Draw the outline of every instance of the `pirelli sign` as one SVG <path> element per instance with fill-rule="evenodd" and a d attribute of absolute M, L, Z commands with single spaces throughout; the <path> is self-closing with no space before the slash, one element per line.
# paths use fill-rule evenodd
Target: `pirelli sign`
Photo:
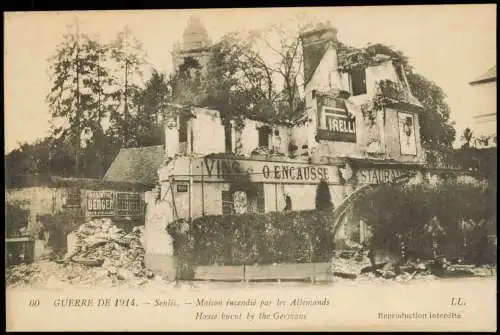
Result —
<path fill-rule="evenodd" d="M 317 138 L 320 140 L 324 140 L 344 142 L 356 142 L 356 126 L 355 119 L 344 115 L 325 113 L 324 120 L 325 118 L 325 129 L 317 129 Z"/>

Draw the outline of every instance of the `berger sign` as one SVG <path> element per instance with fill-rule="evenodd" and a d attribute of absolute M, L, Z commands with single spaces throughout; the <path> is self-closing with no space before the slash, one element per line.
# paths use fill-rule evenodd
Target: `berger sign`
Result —
<path fill-rule="evenodd" d="M 253 182 L 288 183 L 316 183 L 323 179 L 333 182 L 338 182 L 338 170 L 336 166 L 303 164 L 301 163 L 279 162 L 248 160 L 218 159 L 206 158 L 200 162 L 200 165 L 194 167 L 199 170 L 205 181 L 214 180 L 231 180 L 247 178 Z"/>
<path fill-rule="evenodd" d="M 87 204 L 86 208 L 88 213 L 95 216 L 114 216 L 114 199 L 113 192 L 105 191 L 100 191 L 96 192 L 87 192 Z"/>

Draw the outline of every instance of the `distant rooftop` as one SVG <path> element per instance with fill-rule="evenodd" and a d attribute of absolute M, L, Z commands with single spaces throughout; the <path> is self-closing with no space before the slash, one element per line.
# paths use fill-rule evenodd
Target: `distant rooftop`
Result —
<path fill-rule="evenodd" d="M 496 81 L 496 65 L 489 69 L 482 75 L 469 83 L 471 85 L 475 85 L 490 82 Z"/>
<path fill-rule="evenodd" d="M 111 189 L 125 191 L 138 191 L 146 189 L 142 183 L 132 182 L 128 180 L 114 181 L 100 179 L 86 178 L 63 177 L 47 174 L 49 173 L 38 173 L 32 174 L 18 175 L 6 181 L 6 189 L 16 189 L 34 187 L 66 188 L 72 188 L 74 187 L 89 190 L 96 190 Z"/>
<path fill-rule="evenodd" d="M 122 148 L 106 173 L 103 179 L 106 181 L 123 182 L 129 182 L 138 183 L 149 186 L 154 186 L 158 178 L 157 172 L 164 160 L 164 148 L 162 145 L 156 146 L 133 148 Z"/>

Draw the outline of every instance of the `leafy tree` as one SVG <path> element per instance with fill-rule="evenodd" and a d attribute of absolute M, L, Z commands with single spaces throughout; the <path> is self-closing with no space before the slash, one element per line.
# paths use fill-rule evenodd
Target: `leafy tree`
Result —
<path fill-rule="evenodd" d="M 407 76 L 413 95 L 424 105 L 424 112 L 419 115 L 421 137 L 423 144 L 435 148 L 451 148 L 456 135 L 456 131 L 453 125 L 450 121 L 450 108 L 446 101 L 446 95 L 442 89 L 434 83 L 423 76 L 412 72 L 408 72 Z"/>
<path fill-rule="evenodd" d="M 462 146 L 462 148 L 470 148 L 472 139 L 473 139 L 473 133 L 472 131 L 468 126 L 464 131 L 461 139 L 465 142 L 464 143 Z"/>
<path fill-rule="evenodd" d="M 202 67 L 198 60 L 192 57 L 186 57 L 178 69 L 169 79 L 169 83 L 171 92 L 169 100 L 174 103 L 182 105 L 196 106 L 202 104 L 205 98 L 205 93 L 202 87 Z"/>
<path fill-rule="evenodd" d="M 153 87 L 143 92 L 139 88 L 141 78 L 140 67 L 143 63 L 144 56 L 139 43 L 127 28 L 120 32 L 115 40 L 106 44 L 79 31 L 79 23 L 77 20 L 64 36 L 62 41 L 49 61 L 49 75 L 53 85 L 46 98 L 52 115 L 51 125 L 52 136 L 33 144 L 24 144 L 5 158 L 12 162 L 18 162 L 10 165 L 14 174 L 47 173 L 68 176 L 102 177 L 122 145 L 133 139 L 141 145 L 156 144 L 160 136 L 158 126 L 151 126 L 151 108 L 158 110 L 151 100 Z M 161 94 L 165 95 L 165 87 L 160 87 Z M 106 129 L 106 123 L 111 125 Z"/>
<path fill-rule="evenodd" d="M 223 37 L 219 43 L 215 44 L 212 48 L 212 56 L 207 64 L 207 68 L 202 81 L 202 89 L 204 93 L 202 100 L 203 104 L 220 111 L 222 120 L 226 125 L 231 120 L 237 119 L 247 114 L 252 108 L 252 103 L 264 99 L 264 96 L 255 85 L 255 79 L 250 72 L 246 72 L 248 77 L 243 76 L 244 68 L 242 69 L 241 58 L 245 50 L 238 45 L 239 41 L 231 34 Z"/>
<path fill-rule="evenodd" d="M 137 115 L 132 118 L 133 122 L 133 126 L 130 134 L 137 146 L 144 146 L 159 145 L 164 142 L 164 134 L 162 125 L 160 121 L 168 101 L 169 84 L 165 75 L 153 69 L 151 76 L 145 85 L 144 89 L 139 91 L 135 98 L 134 106 L 137 105 Z"/>
<path fill-rule="evenodd" d="M 222 65 L 224 69 L 225 80 L 220 80 L 221 76 L 214 75 L 212 82 L 221 83 L 230 86 L 237 106 L 237 114 L 249 114 L 277 121 L 298 119 L 303 113 L 304 101 L 300 96 L 299 87 L 301 83 L 302 51 L 299 38 L 298 31 L 292 31 L 283 25 L 273 24 L 261 30 L 243 33 L 226 35 L 216 46 L 214 56 L 225 60 L 224 64 L 211 63 L 214 65 Z M 296 26 L 304 26 L 302 21 Z M 213 75 L 214 71 L 208 74 Z M 228 72 L 228 67 L 232 68 Z M 213 94 L 208 95 L 213 98 Z"/>
<path fill-rule="evenodd" d="M 13 237 L 21 235 L 20 230 L 28 226 L 29 211 L 23 208 L 20 203 L 10 202 L 6 202 L 5 207 L 5 221 L 9 224 L 6 224 L 6 230 L 5 232 L 7 237 Z"/>
<path fill-rule="evenodd" d="M 70 176 L 75 174 L 75 157 L 73 145 L 70 138 L 60 138 L 56 139 L 52 137 L 47 137 L 31 144 L 25 143 L 20 144 L 19 148 L 15 149 L 5 156 L 6 182 L 7 185 L 15 185 L 19 177 L 23 175 L 44 174 L 54 174 L 62 176 Z"/>
<path fill-rule="evenodd" d="M 100 138 L 99 142 L 95 141 L 89 143 L 83 152 L 83 162 L 82 171 L 84 176 L 90 178 L 102 178 L 118 153 L 122 145 L 122 139 L 105 134 Z"/>
<path fill-rule="evenodd" d="M 80 165 L 79 156 L 81 144 L 82 126 L 85 122 L 82 111 L 91 104 L 88 96 L 82 97 L 82 88 L 84 77 L 82 71 L 87 66 L 93 61 L 87 52 L 90 49 L 83 46 L 89 46 L 90 40 L 87 36 L 80 34 L 78 27 L 78 22 L 74 25 L 75 32 L 70 31 L 63 36 L 63 40 L 58 46 L 55 54 L 50 58 L 49 75 L 53 83 L 50 93 L 46 97 L 53 119 L 62 119 L 66 126 L 54 127 L 53 131 L 56 136 L 60 135 L 64 138 L 71 137 L 74 146 L 76 170 L 76 174 L 78 174 Z"/>
<path fill-rule="evenodd" d="M 316 209 L 321 211 L 326 210 L 333 210 L 334 207 L 331 199 L 331 195 L 330 190 L 328 184 L 325 180 L 321 180 L 317 187 L 316 192 Z"/>
<path fill-rule="evenodd" d="M 152 123 L 157 122 L 162 115 L 161 115 L 168 97 L 168 92 L 169 92 L 167 79 L 165 74 L 159 72 L 153 69 L 150 79 L 146 82 L 144 90 L 142 92 L 142 100 L 143 104 L 140 110 L 143 119 L 146 119 L 147 121 Z"/>
<path fill-rule="evenodd" d="M 75 24 L 64 36 L 54 55 L 49 60 L 49 75 L 53 85 L 47 97 L 47 101 L 52 115 L 52 134 L 63 141 L 71 140 L 73 147 L 75 170 L 75 175 L 79 175 L 83 163 L 80 159 L 82 152 L 82 148 L 95 142 L 100 143 L 104 135 L 103 122 L 109 116 L 110 96 L 107 92 L 107 88 L 111 83 L 107 66 L 107 48 L 96 39 L 80 33 L 78 20 Z"/>
<path fill-rule="evenodd" d="M 113 87 L 109 90 L 114 102 L 110 116 L 111 125 L 110 132 L 113 136 L 117 136 L 122 139 L 123 144 L 127 147 L 129 140 L 134 137 L 130 135 L 133 130 L 133 123 L 136 119 L 138 107 L 138 99 L 140 102 L 140 87 L 142 84 L 142 75 L 141 68 L 144 64 L 146 55 L 142 48 L 141 43 L 137 40 L 128 27 L 125 27 L 109 45 L 110 57 L 112 70 L 111 79 Z"/>

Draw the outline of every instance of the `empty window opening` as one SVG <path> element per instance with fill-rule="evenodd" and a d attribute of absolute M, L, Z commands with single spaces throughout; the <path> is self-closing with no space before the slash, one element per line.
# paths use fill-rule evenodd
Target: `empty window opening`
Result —
<path fill-rule="evenodd" d="M 231 153 L 233 149 L 232 146 L 232 126 L 231 124 L 227 124 L 224 126 L 225 138 L 225 151 L 229 153 L 230 151 Z"/>
<path fill-rule="evenodd" d="M 351 86 L 353 96 L 361 95 L 367 93 L 366 84 L 366 72 L 364 68 L 360 68 L 362 69 L 353 69 L 350 74 Z"/>
<path fill-rule="evenodd" d="M 262 127 L 258 129 L 259 135 L 259 139 L 258 137 L 259 144 L 258 142 L 259 147 L 264 147 L 268 148 L 269 146 L 269 135 L 271 134 L 271 130 L 269 127 L 265 126 Z"/>
<path fill-rule="evenodd" d="M 184 115 L 181 115 L 179 118 L 179 142 L 187 142 L 188 138 L 188 117 Z"/>

